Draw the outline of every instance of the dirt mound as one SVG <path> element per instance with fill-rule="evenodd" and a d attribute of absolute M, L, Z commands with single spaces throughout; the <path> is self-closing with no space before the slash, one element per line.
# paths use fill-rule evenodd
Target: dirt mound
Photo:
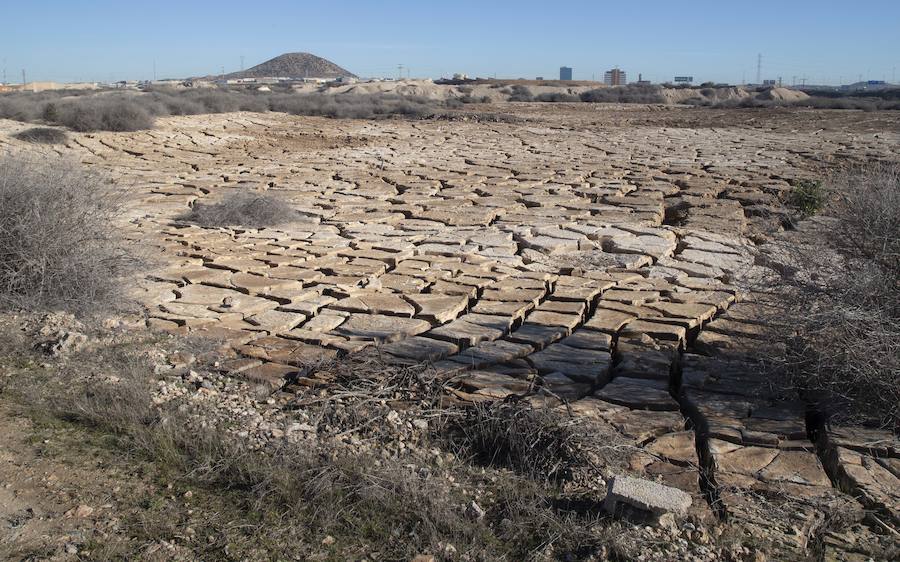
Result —
<path fill-rule="evenodd" d="M 286 53 L 243 71 L 226 75 L 227 79 L 276 77 L 299 78 L 311 77 L 318 78 L 356 77 L 354 74 L 326 59 L 307 53 Z"/>
<path fill-rule="evenodd" d="M 404 81 L 391 81 L 371 82 L 356 84 L 334 88 L 329 88 L 326 92 L 334 94 L 395 94 L 405 96 L 412 96 L 438 100 L 447 99 L 454 96 L 455 88 L 439 85 L 430 80 L 406 80 Z"/>
<path fill-rule="evenodd" d="M 790 101 L 796 101 L 808 99 L 810 96 L 804 92 L 781 87 L 776 87 L 759 93 L 756 97 L 756 99 L 765 100 Z"/>
<path fill-rule="evenodd" d="M 758 91 L 754 89 L 741 86 L 729 86 L 727 87 L 692 88 L 664 88 L 661 93 L 666 99 L 666 103 L 673 104 L 699 101 L 714 103 L 730 102 L 750 99 L 761 100 L 794 101 L 806 99 L 810 97 L 803 92 L 786 88 L 778 87 Z"/>

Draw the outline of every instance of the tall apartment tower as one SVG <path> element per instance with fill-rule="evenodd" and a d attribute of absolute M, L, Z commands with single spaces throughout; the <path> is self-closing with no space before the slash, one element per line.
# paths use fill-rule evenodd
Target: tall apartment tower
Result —
<path fill-rule="evenodd" d="M 625 71 L 616 68 L 605 72 L 604 77 L 604 84 L 613 86 L 624 85 L 627 83 Z"/>
<path fill-rule="evenodd" d="M 562 81 L 569 81 L 573 80 L 573 68 L 564 66 L 560 68 L 559 79 Z"/>

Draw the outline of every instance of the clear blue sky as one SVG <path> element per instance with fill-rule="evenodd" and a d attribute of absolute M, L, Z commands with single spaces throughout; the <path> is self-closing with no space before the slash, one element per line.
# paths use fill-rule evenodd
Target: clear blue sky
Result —
<path fill-rule="evenodd" d="M 900 0 L 717 0 L 556 0 L 449 0 L 308 0 L 283 1 L 183 0 L 0 0 L 0 68 L 6 68 L 7 81 L 20 81 L 23 67 L 29 80 L 79 81 L 153 78 L 154 60 L 158 77 L 183 77 L 239 70 L 242 55 L 247 67 L 285 52 L 306 51 L 323 56 L 362 76 L 396 76 L 398 63 L 409 67 L 414 77 L 437 77 L 463 71 L 473 76 L 524 77 L 557 77 L 560 65 L 574 66 L 575 79 L 587 79 L 617 65 L 627 71 L 631 81 L 641 72 L 646 80 L 665 81 L 676 75 L 693 75 L 697 81 L 755 81 L 757 53 L 762 53 L 763 78 L 807 78 L 808 83 L 852 82 L 860 78 L 891 80 L 900 59 Z"/>

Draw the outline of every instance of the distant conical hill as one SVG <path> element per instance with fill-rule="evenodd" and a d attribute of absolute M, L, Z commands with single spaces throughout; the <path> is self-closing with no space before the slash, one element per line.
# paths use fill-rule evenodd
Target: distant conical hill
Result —
<path fill-rule="evenodd" d="M 303 78 L 325 78 L 356 77 L 354 74 L 328 60 L 309 53 L 287 53 L 276 57 L 246 70 L 226 75 L 226 79 L 278 77 L 282 77 L 298 79 Z"/>

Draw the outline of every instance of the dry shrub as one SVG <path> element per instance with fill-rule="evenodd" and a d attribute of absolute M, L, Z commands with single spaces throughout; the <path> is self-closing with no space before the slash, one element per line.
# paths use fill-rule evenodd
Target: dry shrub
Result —
<path fill-rule="evenodd" d="M 834 219 L 819 221 L 820 226 L 796 253 L 796 268 L 782 288 L 780 296 L 785 308 L 783 320 L 777 323 L 788 346 L 787 355 L 781 359 L 780 367 L 803 391 L 821 397 L 823 412 L 841 418 L 878 424 L 900 430 L 900 165 L 871 164 L 834 175 L 827 184 L 833 203 L 825 212 Z"/>
<path fill-rule="evenodd" d="M 530 89 L 526 86 L 520 85 L 512 85 L 508 101 L 513 102 L 530 102 L 534 101 L 534 96 Z"/>
<path fill-rule="evenodd" d="M 581 101 L 591 103 L 666 103 L 665 97 L 662 95 L 660 86 L 628 85 L 626 86 L 620 86 L 596 89 L 584 92 L 580 96 Z"/>
<path fill-rule="evenodd" d="M 297 219 L 298 215 L 291 207 L 289 203 L 276 196 L 260 193 L 234 192 L 229 194 L 218 203 L 213 204 L 195 203 L 191 212 L 181 218 L 186 221 L 192 222 L 205 227 L 231 227 L 240 226 L 254 228 L 265 228 L 287 223 Z"/>
<path fill-rule="evenodd" d="M 22 122 L 34 122 L 41 118 L 41 106 L 39 105 L 37 97 L 29 97 L 25 94 L 2 94 L 0 97 L 0 118 L 10 119 Z"/>
<path fill-rule="evenodd" d="M 121 286 L 117 280 L 137 264 L 136 260 L 123 239 L 116 224 L 121 212 L 121 199 L 110 183 L 68 162 L 60 160 L 28 160 L 13 156 L 3 156 L 0 160 L 0 307 L 34 310 L 63 309 L 78 313 L 101 311 L 117 304 Z"/>
<path fill-rule="evenodd" d="M 400 116 L 420 118 L 432 115 L 441 104 L 427 98 L 389 94 L 369 94 L 365 95 L 347 94 L 337 95 L 315 94 L 283 94 L 272 96 L 268 102 L 272 111 L 282 112 L 297 115 L 322 116 L 336 118 L 370 119 Z"/>
<path fill-rule="evenodd" d="M 816 96 L 810 96 L 809 98 L 800 100 L 774 100 L 751 97 L 714 102 L 696 103 L 700 105 L 708 105 L 717 109 L 775 108 L 788 107 L 823 109 L 850 110 L 874 111 L 885 110 L 900 110 L 900 102 L 897 101 L 850 97 L 844 98 L 832 98 Z"/>
<path fill-rule="evenodd" d="M 569 102 L 577 102 L 581 101 L 579 96 L 558 92 L 553 93 L 544 93 L 535 97 L 534 100 L 540 102 L 560 103 Z"/>
<path fill-rule="evenodd" d="M 178 90 L 167 88 L 156 88 L 143 93 L 79 92 L 63 94 L 56 92 L 7 94 L 0 97 L 0 117 L 26 122 L 62 125 L 79 132 L 104 131 L 134 131 L 152 128 L 156 117 L 171 115 L 185 115 L 208 114 L 240 111 L 263 112 L 272 111 L 303 115 L 343 118 L 372 119 L 394 117 L 421 118 L 431 116 L 441 107 L 451 107 L 450 103 L 437 101 L 422 97 L 378 93 L 329 95 L 324 94 L 268 93 L 227 89 L 194 89 Z M 485 102 L 479 98 L 468 98 L 467 102 Z"/>
<path fill-rule="evenodd" d="M 69 138 L 65 131 L 47 127 L 34 127 L 19 132 L 14 135 L 14 138 L 27 142 L 41 144 L 65 144 Z"/>
<path fill-rule="evenodd" d="M 75 100 L 60 102 L 56 105 L 56 118 L 54 122 L 79 132 L 106 131 L 124 132 L 148 129 L 152 128 L 154 123 L 154 114 L 134 96 L 116 96 L 104 96 L 82 97 Z"/>
<path fill-rule="evenodd" d="M 534 479 L 566 480 L 571 478 L 574 472 L 591 464 L 584 450 L 585 437 L 579 420 L 548 409 L 533 408 L 528 404 L 519 402 L 503 403 L 493 404 L 477 404 L 465 409 L 462 416 L 451 418 L 445 430 L 451 446 L 462 456 L 471 458 L 481 464 L 498 467 L 505 467 Z"/>

